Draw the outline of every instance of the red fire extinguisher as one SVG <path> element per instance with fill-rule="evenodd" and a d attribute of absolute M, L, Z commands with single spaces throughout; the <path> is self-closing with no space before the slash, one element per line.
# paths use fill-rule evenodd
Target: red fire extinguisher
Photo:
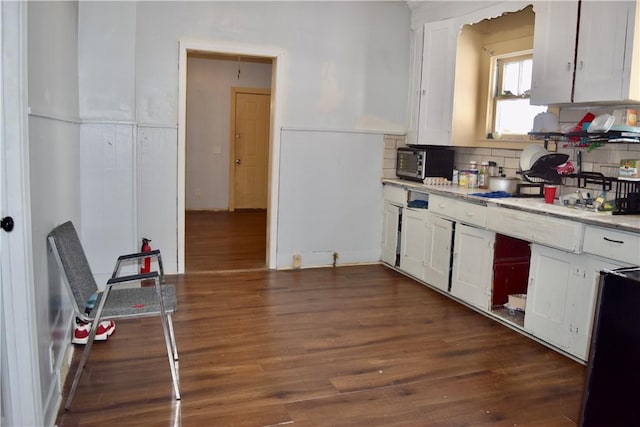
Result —
<path fill-rule="evenodd" d="M 140 271 L 141 274 L 149 273 L 150 271 L 150 265 L 151 261 L 150 257 L 146 257 L 143 261 Z M 149 244 L 151 241 L 151 239 L 143 238 L 142 241 L 141 252 L 150 252 L 151 248 Z"/>

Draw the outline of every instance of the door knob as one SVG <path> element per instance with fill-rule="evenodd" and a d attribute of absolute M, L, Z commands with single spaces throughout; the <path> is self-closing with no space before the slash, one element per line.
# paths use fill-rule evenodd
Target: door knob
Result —
<path fill-rule="evenodd" d="M 0 228 L 7 232 L 11 232 L 14 228 L 14 221 L 12 217 L 8 216 L 1 219 L 0 224 Z"/>
<path fill-rule="evenodd" d="M 236 159 L 235 161 L 236 165 L 240 165 L 241 164 L 241 160 L 240 159 Z"/>

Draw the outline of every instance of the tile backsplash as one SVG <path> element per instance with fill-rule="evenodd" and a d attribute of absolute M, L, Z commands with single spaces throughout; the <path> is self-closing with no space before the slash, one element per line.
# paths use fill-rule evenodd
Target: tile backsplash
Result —
<path fill-rule="evenodd" d="M 640 159 L 640 144 L 626 143 L 610 143 L 591 150 L 585 147 L 565 147 L 563 143 L 559 141 L 557 151 L 569 155 L 569 160 L 577 169 L 577 162 L 578 152 L 582 152 L 582 170 L 586 172 L 600 172 L 606 177 L 617 177 L 621 159 Z M 469 162 L 473 160 L 479 162 L 492 160 L 496 162 L 498 166 L 502 166 L 506 177 L 520 177 L 516 172 L 519 168 L 519 162 L 521 150 L 456 147 L 456 168 L 461 169 L 468 168 Z M 572 178 L 565 178 L 564 184 L 559 191 L 560 195 L 567 194 L 578 190 L 576 179 Z M 583 190 L 593 193 L 602 189 L 597 185 L 590 184 Z M 614 198 L 612 193 L 608 198 Z"/>
<path fill-rule="evenodd" d="M 562 142 L 557 142 L 557 151 L 569 155 L 569 161 L 577 168 L 578 151 L 582 153 L 582 170 L 586 172 L 599 172 L 608 177 L 617 177 L 620 160 L 625 159 L 640 159 L 640 144 L 634 143 L 608 143 L 591 150 L 587 147 L 572 147 Z M 464 147 L 454 147 L 455 153 L 455 164 L 458 169 L 468 169 L 470 162 L 475 161 L 479 164 L 483 161 L 495 161 L 498 166 L 503 168 L 504 174 L 509 177 L 521 177 L 516 173 L 519 169 L 519 164 L 521 149 L 484 148 Z M 384 150 L 383 178 L 395 178 L 395 157 L 397 148 L 406 144 L 404 136 L 384 135 Z M 563 195 L 578 190 L 576 179 L 572 178 L 565 178 L 564 184 L 560 189 L 559 194 Z M 590 184 L 583 191 L 595 192 L 602 189 L 596 185 Z M 523 149 L 529 144 L 523 143 Z M 612 194 L 607 198 L 614 198 Z"/>
<path fill-rule="evenodd" d="M 406 146 L 406 137 L 402 135 L 384 135 L 384 143 L 383 164 L 382 168 L 383 178 L 391 179 L 396 178 L 396 151 L 398 147 Z"/>

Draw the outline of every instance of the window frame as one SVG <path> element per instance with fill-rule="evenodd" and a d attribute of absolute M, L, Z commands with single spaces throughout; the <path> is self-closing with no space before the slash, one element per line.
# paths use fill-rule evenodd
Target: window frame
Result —
<path fill-rule="evenodd" d="M 518 51 L 501 54 L 491 55 L 490 62 L 491 71 L 490 74 L 488 95 L 487 134 L 496 135 L 496 125 L 498 101 L 503 100 L 526 99 L 530 100 L 530 89 L 529 93 L 518 95 L 503 95 L 497 94 L 502 86 L 502 79 L 504 72 L 504 64 L 514 62 L 530 59 L 533 60 L 533 49 L 527 49 Z M 508 139 L 520 140 L 529 135 L 525 134 L 507 133 L 502 135 Z M 502 60 L 503 64 L 499 64 Z"/>

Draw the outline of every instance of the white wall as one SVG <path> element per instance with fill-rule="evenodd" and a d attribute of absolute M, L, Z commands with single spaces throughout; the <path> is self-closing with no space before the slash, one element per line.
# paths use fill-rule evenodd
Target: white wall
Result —
<path fill-rule="evenodd" d="M 280 200 L 282 208 L 278 220 L 278 243 L 277 266 L 281 268 L 293 267 L 293 255 L 301 255 L 301 267 L 332 265 L 334 252 L 338 253 L 338 263 L 348 264 L 379 261 L 381 254 L 382 221 L 379 215 L 383 209 L 381 178 L 383 159 L 383 137 L 378 134 L 334 132 L 312 132 L 289 130 L 282 133 Z"/>
<path fill-rule="evenodd" d="M 281 88 L 284 99 L 283 127 L 309 133 L 303 140 L 319 129 L 330 129 L 344 134 L 342 146 L 318 141 L 320 167 L 329 175 L 334 164 L 328 160 L 336 156 L 346 161 L 358 159 L 360 147 L 351 130 L 377 131 L 381 142 L 383 132 L 403 132 L 408 80 L 409 12 L 405 2 L 81 2 L 79 20 L 79 72 L 81 117 L 99 125 L 107 126 L 119 121 L 133 121 L 136 126 L 155 129 L 152 137 L 161 142 L 163 154 L 155 166 L 148 162 L 143 167 L 138 154 L 131 186 L 138 189 L 133 202 L 115 206 L 100 206 L 107 211 L 117 209 L 136 219 L 138 226 L 136 241 L 144 235 L 160 243 L 176 242 L 177 219 L 169 216 L 168 212 L 176 213 L 177 176 L 173 168 L 177 160 L 178 70 L 179 40 L 183 38 L 232 42 L 240 45 L 279 49 L 286 53 L 285 87 Z M 151 245 L 161 249 L 166 256 L 167 272 L 177 272 L 177 243 L 167 246 Z M 342 202 L 332 187 L 317 187 L 316 199 L 328 206 Z M 294 208 L 286 186 L 280 192 L 279 210 L 280 214 Z M 378 185 L 376 178 L 369 176 L 362 180 L 354 180 L 354 191 L 365 190 Z M 87 171 L 96 188 L 113 184 Z M 321 246 L 342 250 L 328 235 Z M 373 242 L 364 242 L 359 252 L 375 251 Z M 112 232 L 116 224 L 104 224 L 101 233 L 106 235 Z M 131 150 L 140 154 L 142 141 L 138 136 Z M 94 220 L 83 215 L 83 226 L 95 228 Z M 382 143 L 368 146 L 381 157 Z M 378 233 L 377 225 L 369 224 L 371 233 Z M 299 158 L 289 156 L 287 162 L 299 162 Z M 121 242 L 122 246 L 132 245 L 129 239 Z M 289 237 L 278 232 L 278 239 Z M 377 261 L 373 252 L 370 261 Z"/>
<path fill-rule="evenodd" d="M 77 52 L 77 2 L 28 2 L 28 100 L 31 113 L 29 117 L 29 135 L 32 238 L 36 309 L 38 331 L 22 331 L 21 333 L 37 334 L 42 390 L 42 404 L 46 425 L 53 425 L 60 400 L 60 388 L 59 375 L 65 351 L 70 344 L 68 333 L 72 316 L 66 292 L 63 288 L 53 258 L 47 253 L 46 236 L 53 227 L 70 219 L 80 227 L 80 170 L 78 108 Z"/>
<path fill-rule="evenodd" d="M 271 64 L 243 61 L 214 59 L 201 56 L 188 57 L 187 76 L 186 170 L 186 209 L 205 210 L 228 209 L 229 203 L 229 164 L 231 87 L 271 88 Z"/>

